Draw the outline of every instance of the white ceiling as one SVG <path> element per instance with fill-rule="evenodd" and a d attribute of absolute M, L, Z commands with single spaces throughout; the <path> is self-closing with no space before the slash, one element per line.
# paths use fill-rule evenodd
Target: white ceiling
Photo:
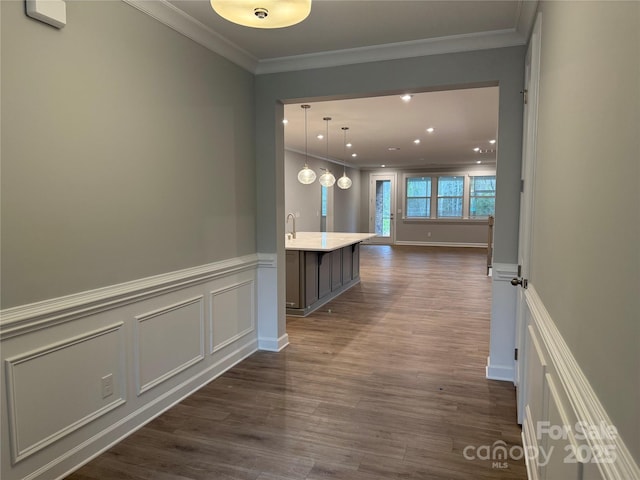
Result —
<path fill-rule="evenodd" d="M 526 44 L 537 4 L 535 0 L 444 0 L 313 0 L 310 16 L 300 24 L 280 29 L 252 29 L 228 22 L 213 11 L 208 0 L 124 0 L 175 29 L 249 70 L 259 74 L 273 72 L 451 52 Z M 315 138 L 315 134 L 326 131 L 322 117 L 331 116 L 329 160 L 344 161 L 341 126 L 350 126 L 348 137 L 358 158 L 348 157 L 348 164 L 362 167 L 397 166 L 445 166 L 474 163 L 479 159 L 485 163 L 495 162 L 495 153 L 479 154 L 473 152 L 473 147 L 494 148 L 486 142 L 497 137 L 498 87 L 439 92 L 415 93 L 412 101 L 406 104 L 396 95 L 363 99 L 315 102 L 309 112 L 309 155 L 326 157 L 326 143 Z M 285 130 L 286 148 L 304 152 L 303 111 L 298 104 L 285 106 L 285 116 L 290 120 Z M 429 135 L 424 131 L 431 125 L 437 130 Z M 399 151 L 389 152 L 387 147 L 400 147 Z M 420 146 L 413 143 L 414 139 L 421 139 Z"/>
<path fill-rule="evenodd" d="M 403 101 L 400 95 L 317 102 L 310 103 L 311 107 L 307 112 L 307 151 L 309 155 L 364 168 L 372 168 L 381 166 L 410 168 L 423 166 L 438 167 L 457 165 L 475 165 L 479 159 L 484 165 L 495 165 L 497 144 L 492 146 L 488 141 L 497 139 L 498 105 L 498 87 L 481 88 L 435 92 L 415 93 L 409 102 Z M 285 105 L 285 147 L 301 153 L 305 152 L 304 111 L 299 104 Z M 328 158 L 326 137 L 327 123 L 323 117 L 332 117 L 329 123 L 329 153 Z M 346 140 L 353 145 L 345 149 L 343 127 L 349 127 Z M 473 152 L 476 147 L 483 149 L 481 153 Z M 432 134 L 425 130 L 430 127 L 435 128 Z M 317 134 L 323 134 L 326 138 L 318 139 Z M 390 151 L 390 146 L 400 149 Z M 413 140 L 421 140 L 418 145 Z"/>

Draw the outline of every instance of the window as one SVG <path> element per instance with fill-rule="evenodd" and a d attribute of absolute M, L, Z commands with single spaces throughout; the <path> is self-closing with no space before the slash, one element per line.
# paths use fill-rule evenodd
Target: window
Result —
<path fill-rule="evenodd" d="M 327 230 L 327 187 L 321 186 L 321 205 L 320 228 L 320 232 L 326 232 Z"/>
<path fill-rule="evenodd" d="M 406 217 L 411 218 L 429 218 L 431 215 L 431 177 L 408 177 L 406 180 Z"/>
<path fill-rule="evenodd" d="M 464 176 L 442 176 L 438 177 L 437 204 L 437 218 L 462 218 L 463 214 Z"/>
<path fill-rule="evenodd" d="M 495 176 L 475 176 L 470 178 L 469 217 L 487 217 L 495 214 L 495 193 L 496 181 Z"/>

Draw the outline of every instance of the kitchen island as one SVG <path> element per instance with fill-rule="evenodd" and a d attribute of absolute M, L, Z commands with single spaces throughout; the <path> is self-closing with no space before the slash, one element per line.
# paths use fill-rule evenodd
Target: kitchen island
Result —
<path fill-rule="evenodd" d="M 297 232 L 296 238 L 287 237 L 285 245 L 286 251 L 286 313 L 290 315 L 305 316 L 319 308 L 345 291 L 360 282 L 360 273 L 359 243 L 377 235 L 370 233 L 311 232 Z"/>

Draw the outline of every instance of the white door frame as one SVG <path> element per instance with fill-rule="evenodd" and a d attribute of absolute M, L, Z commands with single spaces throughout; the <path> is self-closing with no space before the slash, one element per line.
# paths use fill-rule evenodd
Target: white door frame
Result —
<path fill-rule="evenodd" d="M 537 15 L 529 45 L 525 63 L 525 100 L 523 126 L 523 149 L 521 175 L 520 213 L 519 224 L 518 267 L 518 279 L 522 282 L 518 288 L 516 304 L 516 335 L 515 342 L 518 352 L 515 364 L 515 382 L 517 394 L 517 402 L 518 422 L 522 424 L 527 381 L 524 377 L 526 352 L 526 317 L 527 313 L 525 295 L 526 283 L 530 273 L 530 263 L 532 244 L 531 238 L 534 213 L 533 197 L 535 182 L 536 149 L 537 131 L 541 36 L 541 14 Z"/>
<path fill-rule="evenodd" d="M 396 224 L 395 220 L 396 204 L 396 173 L 390 173 L 386 174 L 378 173 L 371 173 L 369 177 L 369 209 L 368 213 L 369 217 L 369 230 L 371 233 L 375 233 L 375 187 L 375 182 L 379 180 L 389 180 L 391 187 L 391 196 L 390 215 L 391 219 L 390 224 L 390 237 L 375 237 L 370 239 L 368 243 L 395 245 L 395 236 Z"/>

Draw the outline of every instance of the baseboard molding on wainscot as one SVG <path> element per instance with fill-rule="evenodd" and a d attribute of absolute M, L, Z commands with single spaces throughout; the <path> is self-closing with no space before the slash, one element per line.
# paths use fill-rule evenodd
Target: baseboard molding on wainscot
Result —
<path fill-rule="evenodd" d="M 491 365 L 490 357 L 487 357 L 486 374 L 486 378 L 490 380 L 508 381 L 512 382 L 515 377 L 514 365 Z"/>
<path fill-rule="evenodd" d="M 411 246 L 449 247 L 462 248 L 487 248 L 487 243 L 473 243 L 451 242 L 431 242 L 409 241 L 396 241 L 394 245 Z"/>
<path fill-rule="evenodd" d="M 285 334 L 278 338 L 258 338 L 258 350 L 277 352 L 281 351 L 289 345 L 289 341 L 288 334 Z"/>

